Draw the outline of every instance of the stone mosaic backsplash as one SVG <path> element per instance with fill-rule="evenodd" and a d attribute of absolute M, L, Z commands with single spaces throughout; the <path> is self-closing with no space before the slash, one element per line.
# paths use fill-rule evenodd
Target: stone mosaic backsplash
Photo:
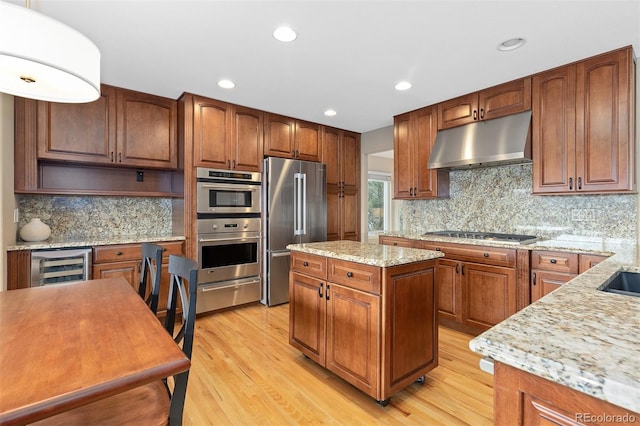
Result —
<path fill-rule="evenodd" d="M 168 234 L 172 233 L 172 202 L 170 198 L 143 197 L 74 196 L 17 195 L 19 214 L 18 230 L 33 218 L 39 218 L 51 228 L 51 238 L 69 238 L 70 239 L 137 235 Z"/>
<path fill-rule="evenodd" d="M 532 164 L 520 164 L 450 172 L 450 199 L 404 201 L 402 208 L 402 231 L 409 233 L 420 233 L 439 230 L 457 230 L 527 234 L 551 238 L 568 235 L 603 239 L 630 239 L 636 242 L 637 224 L 637 194 L 541 196 L 532 195 Z"/>

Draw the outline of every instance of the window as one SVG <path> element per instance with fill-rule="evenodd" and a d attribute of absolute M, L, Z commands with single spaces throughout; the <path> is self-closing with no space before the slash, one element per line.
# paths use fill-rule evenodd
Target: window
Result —
<path fill-rule="evenodd" d="M 377 174 L 369 174 L 368 181 L 368 228 L 369 234 L 374 234 L 383 231 L 388 231 L 390 228 L 390 213 L 391 195 L 392 191 L 391 186 L 391 177 Z"/>

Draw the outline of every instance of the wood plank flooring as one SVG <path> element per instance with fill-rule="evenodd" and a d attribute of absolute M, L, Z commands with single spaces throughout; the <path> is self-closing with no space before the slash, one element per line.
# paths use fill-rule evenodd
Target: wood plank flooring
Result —
<path fill-rule="evenodd" d="M 259 305 L 253 305 L 197 318 L 191 371 L 185 405 L 184 425 L 313 425 L 317 424 L 342 425 L 491 425 L 493 418 L 493 376 L 481 371 L 478 366 L 479 357 L 468 349 L 469 336 L 440 326 L 439 355 L 439 366 L 426 375 L 425 385 L 413 384 L 393 395 L 388 407 L 382 407 L 372 399 L 305 357 L 288 343 L 288 304 L 269 308 Z"/>

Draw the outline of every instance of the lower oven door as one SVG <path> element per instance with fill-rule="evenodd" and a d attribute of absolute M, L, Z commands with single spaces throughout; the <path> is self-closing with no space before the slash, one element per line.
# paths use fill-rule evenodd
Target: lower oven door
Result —
<path fill-rule="evenodd" d="M 244 304 L 259 301 L 261 289 L 260 277 L 254 277 L 215 283 L 203 284 L 198 284 L 198 292 L 196 300 L 196 313 L 201 313 Z"/>
<path fill-rule="evenodd" d="M 231 233 L 211 235 L 198 235 L 198 262 L 199 266 L 198 277 L 198 283 L 202 284 L 234 280 L 249 277 L 255 277 L 260 275 L 260 233 Z"/>

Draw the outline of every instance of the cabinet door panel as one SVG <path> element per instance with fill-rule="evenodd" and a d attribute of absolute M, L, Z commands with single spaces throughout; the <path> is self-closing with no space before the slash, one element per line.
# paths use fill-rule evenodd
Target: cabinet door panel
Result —
<path fill-rule="evenodd" d="M 437 261 L 436 272 L 437 299 L 439 314 L 440 318 L 448 318 L 457 321 L 462 321 L 462 315 L 461 306 L 462 291 L 460 283 L 460 264 L 456 261 L 442 258 Z"/>
<path fill-rule="evenodd" d="M 577 84 L 576 107 L 577 111 L 576 128 L 577 148 L 576 171 L 578 179 L 577 190 L 592 191 L 622 190 L 631 188 L 633 184 L 629 166 L 632 150 L 630 150 L 631 136 L 629 131 L 630 121 L 629 107 L 632 91 L 630 87 L 630 54 L 626 49 L 577 63 Z"/>
<path fill-rule="evenodd" d="M 458 97 L 438 104 L 438 130 L 442 130 L 470 123 L 478 120 L 478 93 L 476 92 Z"/>
<path fill-rule="evenodd" d="M 225 103 L 203 98 L 194 97 L 193 106 L 194 110 L 193 115 L 194 162 L 196 166 L 228 169 L 226 150 L 230 143 L 228 139 L 230 132 L 230 124 L 231 116 L 230 105 Z"/>
<path fill-rule="evenodd" d="M 424 108 L 416 112 L 415 140 L 413 141 L 414 147 L 414 173 L 417 186 L 414 195 L 418 197 L 435 197 L 438 195 L 437 184 L 437 170 L 433 170 L 427 169 L 430 153 L 436 138 L 437 130 L 437 110 L 434 106 L 428 108 Z"/>
<path fill-rule="evenodd" d="M 496 118 L 525 111 L 531 109 L 531 78 L 524 78 L 479 91 L 479 115 L 480 119 L 485 120 Z"/>
<path fill-rule="evenodd" d="M 101 97 L 94 102 L 83 104 L 56 103 L 39 101 L 37 105 L 38 111 L 37 138 L 38 158 L 44 159 L 77 161 L 97 164 L 112 163 L 115 154 L 116 128 L 116 99 L 115 88 L 108 86 L 101 86 Z"/>
<path fill-rule="evenodd" d="M 341 201 L 341 215 L 342 213 L 341 239 L 348 240 L 359 241 L 360 237 L 359 236 L 360 228 L 359 224 L 360 214 L 360 200 L 359 191 L 350 189 L 344 189 Z"/>
<path fill-rule="evenodd" d="M 467 263 L 462 265 L 463 299 L 466 305 L 463 314 L 463 320 L 465 324 L 486 329 L 490 328 L 516 312 L 516 292 L 515 269 Z"/>
<path fill-rule="evenodd" d="M 394 117 L 394 198 L 399 199 L 407 199 L 412 198 L 411 191 L 413 184 L 412 166 L 413 164 L 412 142 L 410 139 L 410 114 L 404 114 L 399 116 Z"/>
<path fill-rule="evenodd" d="M 92 278 L 95 279 L 111 278 L 124 277 L 136 291 L 138 290 L 139 280 L 140 261 L 129 261 L 125 262 L 121 262 L 93 265 L 93 274 Z"/>
<path fill-rule="evenodd" d="M 286 158 L 293 158 L 295 146 L 294 140 L 295 134 L 295 120 L 290 118 L 273 114 L 267 114 L 266 120 L 267 120 L 265 133 L 264 148 L 264 156 L 274 156 Z"/>
<path fill-rule="evenodd" d="M 377 398 L 378 384 L 378 370 L 380 351 L 378 340 L 378 335 L 380 328 L 380 297 L 347 288 L 336 284 L 331 284 L 327 296 L 327 325 L 326 368 L 338 374 L 347 381 L 372 397 Z"/>
<path fill-rule="evenodd" d="M 348 132 L 344 132 L 342 136 L 341 162 L 342 170 L 342 181 L 345 186 L 359 187 L 360 184 L 359 179 L 360 175 L 359 171 L 360 167 L 360 150 L 359 135 Z"/>
<path fill-rule="evenodd" d="M 575 274 L 567 274 L 535 270 L 532 274 L 531 301 L 532 303 L 555 290 L 578 275 Z"/>
<path fill-rule="evenodd" d="M 326 282 L 296 273 L 290 273 L 289 296 L 290 308 L 290 344 L 300 350 L 311 359 L 323 366 L 325 365 L 325 333 L 326 327 L 325 318 L 326 302 L 325 298 Z"/>
<path fill-rule="evenodd" d="M 340 130 L 327 127 L 324 127 L 323 131 L 322 152 L 323 152 L 322 161 L 326 166 L 326 180 L 327 186 L 335 185 L 336 186 L 342 181 L 341 168 L 342 160 L 340 154 Z"/>
<path fill-rule="evenodd" d="M 177 168 L 177 105 L 176 101 L 147 94 L 123 89 L 118 89 L 117 94 L 117 146 L 118 150 L 116 162 L 120 164 L 145 167 Z"/>
<path fill-rule="evenodd" d="M 341 202 L 340 191 L 337 186 L 327 187 L 327 241 L 335 241 L 341 239 L 341 219 L 342 215 L 341 208 Z"/>
<path fill-rule="evenodd" d="M 320 125 L 302 121 L 296 121 L 295 140 L 295 144 L 297 152 L 297 158 L 301 160 L 312 161 L 319 162 L 322 155 Z"/>
<path fill-rule="evenodd" d="M 234 131 L 231 150 L 231 154 L 232 168 L 243 171 L 261 171 L 263 155 L 263 113 L 253 109 L 236 106 L 234 113 Z"/>
<path fill-rule="evenodd" d="M 575 130 L 575 66 L 568 66 L 533 76 L 533 116 L 532 121 L 533 193 L 553 193 L 570 191 L 569 179 L 576 180 L 574 168 L 576 135 Z"/>

